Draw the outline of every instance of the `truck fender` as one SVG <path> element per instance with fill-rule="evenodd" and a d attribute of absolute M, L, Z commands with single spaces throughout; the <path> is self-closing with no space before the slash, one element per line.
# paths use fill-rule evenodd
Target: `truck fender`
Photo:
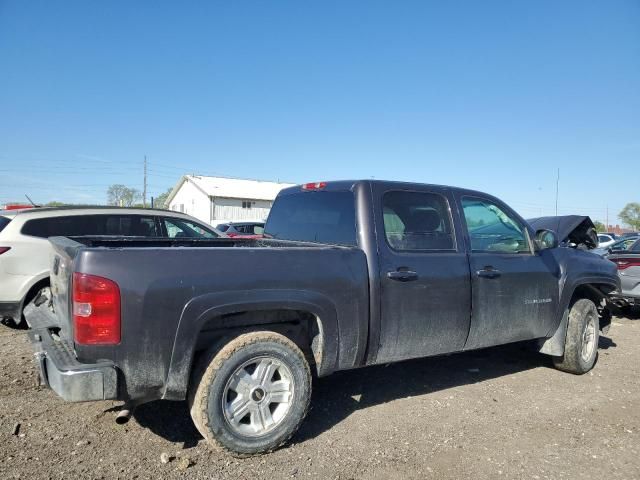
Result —
<path fill-rule="evenodd" d="M 320 355 L 316 358 L 318 375 L 323 376 L 335 371 L 338 361 L 339 334 L 336 307 L 327 297 L 319 293 L 301 290 L 277 290 L 263 289 L 209 293 L 193 298 L 185 305 L 179 320 L 172 350 L 171 358 L 162 399 L 181 400 L 185 398 L 187 392 L 192 364 L 198 337 L 205 323 L 218 316 L 240 312 L 281 309 L 307 311 L 317 318 L 321 338 Z"/>

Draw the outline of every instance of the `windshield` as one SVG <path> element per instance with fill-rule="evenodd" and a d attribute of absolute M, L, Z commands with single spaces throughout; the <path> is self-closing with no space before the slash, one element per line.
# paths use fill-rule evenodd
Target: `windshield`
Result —
<path fill-rule="evenodd" d="M 201 225 L 188 221 L 176 218 L 163 218 L 168 237 L 173 238 L 216 238 L 220 236 L 213 231 Z"/>

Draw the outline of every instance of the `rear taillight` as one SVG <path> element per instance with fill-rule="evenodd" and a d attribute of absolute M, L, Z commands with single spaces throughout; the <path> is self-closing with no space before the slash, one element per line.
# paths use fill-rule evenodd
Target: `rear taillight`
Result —
<path fill-rule="evenodd" d="M 73 311 L 74 333 L 75 342 L 79 344 L 92 345 L 119 345 L 121 338 L 120 292 L 118 285 L 111 280 L 102 277 L 75 272 L 73 276 Z"/>
<path fill-rule="evenodd" d="M 0 247 L 0 255 L 4 253 L 5 253 L 11 249 L 11 247 Z"/>
<path fill-rule="evenodd" d="M 313 183 L 307 183 L 303 185 L 302 184 L 302 189 L 305 190 L 317 190 L 322 189 L 326 187 L 326 182 L 317 182 Z"/>
<path fill-rule="evenodd" d="M 611 260 L 617 265 L 618 270 L 624 270 L 630 267 L 640 266 L 640 259 L 622 258 L 619 258 Z"/>

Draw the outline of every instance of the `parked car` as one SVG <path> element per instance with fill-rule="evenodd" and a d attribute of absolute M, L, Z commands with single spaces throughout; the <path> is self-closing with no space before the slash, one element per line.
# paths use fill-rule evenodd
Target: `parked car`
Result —
<path fill-rule="evenodd" d="M 633 243 L 623 250 L 613 250 L 608 254 L 606 258 L 616 264 L 621 282 L 621 288 L 615 295 L 616 302 L 622 307 L 627 307 L 636 305 L 640 305 L 640 238 L 630 239 Z"/>
<path fill-rule="evenodd" d="M 602 234 L 598 234 L 598 248 L 606 248 L 612 245 L 616 242 L 615 238 L 611 237 L 610 235 L 604 234 L 600 233 Z"/>
<path fill-rule="evenodd" d="M 193 421 L 206 440 L 242 456 L 271 451 L 291 437 L 305 417 L 311 397 L 311 370 L 320 376 L 347 369 L 531 340 L 540 352 L 551 355 L 556 368 L 580 375 L 590 370 L 596 361 L 599 330 L 609 328 L 609 293 L 620 288 L 615 264 L 579 249 L 559 247 L 555 232 L 534 229 L 507 205 L 491 195 L 465 189 L 417 184 L 368 180 L 312 183 L 282 190 L 276 198 L 265 227 L 264 240 L 219 239 L 181 242 L 181 247 L 145 248 L 145 241 L 79 237 L 49 239 L 55 249 L 51 271 L 53 301 L 37 300 L 25 310 L 43 381 L 67 401 L 118 399 L 126 402 L 119 417 L 123 422 L 136 404 L 159 399 L 188 400 Z"/>
<path fill-rule="evenodd" d="M 59 207 L 22 210 L 0 211 L 0 320 L 13 322 L 18 325 L 23 325 L 22 311 L 25 306 L 42 291 L 46 292 L 49 287 L 49 269 L 51 248 L 47 238 L 53 236 L 126 236 L 149 237 L 190 238 L 215 238 L 221 235 L 212 228 L 185 214 L 163 210 L 121 208 L 109 207 Z"/>
<path fill-rule="evenodd" d="M 247 238 L 262 238 L 265 224 L 264 222 L 230 222 L 217 225 L 216 228 L 230 237 Z"/>
<path fill-rule="evenodd" d="M 634 244 L 640 237 L 637 236 L 633 237 L 629 237 L 623 238 L 617 241 L 611 245 L 605 248 L 597 248 L 591 251 L 591 252 L 601 256 L 605 256 L 615 252 L 620 252 L 626 250 Z"/>

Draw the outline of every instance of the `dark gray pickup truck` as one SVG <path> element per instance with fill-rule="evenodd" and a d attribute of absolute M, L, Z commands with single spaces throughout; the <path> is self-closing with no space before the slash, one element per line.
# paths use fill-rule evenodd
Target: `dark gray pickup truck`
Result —
<path fill-rule="evenodd" d="M 335 371 L 528 340 L 542 352 L 551 355 L 557 368 L 579 375 L 590 370 L 596 360 L 599 331 L 610 325 L 608 294 L 620 288 L 615 264 L 579 249 L 559 248 L 556 235 L 550 230 L 536 231 L 501 200 L 479 192 L 443 186 L 377 181 L 342 181 L 307 184 L 286 189 L 277 197 L 265 227 L 265 239 L 177 239 L 51 238 L 55 250 L 51 270 L 53 300 L 39 299 L 25 311 L 43 379 L 58 395 L 69 401 L 121 399 L 127 411 L 137 404 L 157 399 L 188 400 L 195 425 L 209 442 L 241 456 L 273 450 L 287 440 L 303 421 L 310 401 L 312 372 L 322 377 Z"/>

